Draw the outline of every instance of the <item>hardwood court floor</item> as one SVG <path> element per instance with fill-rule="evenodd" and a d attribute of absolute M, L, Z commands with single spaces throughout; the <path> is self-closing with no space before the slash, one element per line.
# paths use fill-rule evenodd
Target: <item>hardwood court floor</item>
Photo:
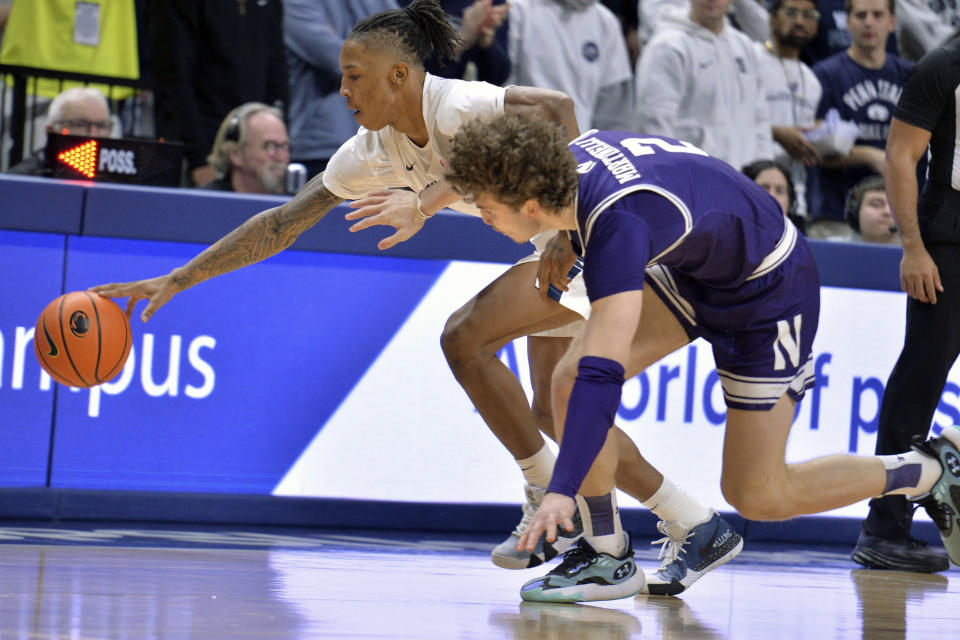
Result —
<path fill-rule="evenodd" d="M 617 640 L 635 638 L 707 640 L 960 638 L 960 570 L 935 575 L 856 570 L 846 556 L 848 549 L 816 550 L 752 545 L 734 562 L 708 575 L 680 598 L 640 597 L 590 605 L 522 605 L 517 592 L 521 582 L 542 572 L 539 568 L 516 573 L 493 567 L 486 556 L 491 543 L 426 535 L 361 534 L 220 530 L 0 527 L 0 640 L 72 639 L 165 640 L 196 639 L 359 638 L 558 640 Z M 649 568 L 656 564 L 655 550 L 640 542 L 637 559 Z"/>

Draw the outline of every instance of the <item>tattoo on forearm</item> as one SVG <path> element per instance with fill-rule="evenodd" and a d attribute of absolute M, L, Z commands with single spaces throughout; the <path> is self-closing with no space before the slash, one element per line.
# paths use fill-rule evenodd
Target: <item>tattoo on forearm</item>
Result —
<path fill-rule="evenodd" d="M 289 247 L 299 235 L 321 220 L 332 208 L 343 200 L 329 192 L 321 183 L 318 175 L 312 182 L 316 181 L 316 187 L 311 189 L 309 185 L 285 205 L 264 211 L 254 216 L 202 252 L 173 274 L 173 279 L 181 290 L 213 277 L 263 260 Z"/>

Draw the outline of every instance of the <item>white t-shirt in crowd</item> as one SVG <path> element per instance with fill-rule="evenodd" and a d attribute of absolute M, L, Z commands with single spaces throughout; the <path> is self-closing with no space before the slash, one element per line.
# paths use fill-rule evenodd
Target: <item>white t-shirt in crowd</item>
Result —
<path fill-rule="evenodd" d="M 511 0 L 509 14 L 509 49 L 512 68 L 508 84 L 535 86 L 562 91 L 572 98 L 580 132 L 593 128 L 599 99 L 605 98 L 604 90 L 624 84 L 622 111 L 629 110 L 629 84 L 632 79 L 629 58 L 620 22 L 610 10 L 598 3 L 580 11 L 571 11 L 553 0 Z M 629 123 L 628 113 L 624 115 L 623 126 Z"/>
<path fill-rule="evenodd" d="M 758 62 L 766 99 L 769 107 L 771 126 L 792 126 L 809 127 L 813 125 L 817 108 L 822 94 L 822 88 L 816 76 L 808 66 L 799 60 L 785 59 L 779 57 L 766 44 L 756 43 Z M 783 147 L 775 142 L 774 147 L 775 159 L 779 161 L 789 160 L 789 155 Z"/>

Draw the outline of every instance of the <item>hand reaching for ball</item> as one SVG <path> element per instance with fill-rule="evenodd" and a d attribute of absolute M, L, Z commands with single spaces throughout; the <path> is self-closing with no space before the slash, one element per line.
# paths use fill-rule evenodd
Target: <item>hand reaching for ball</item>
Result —
<path fill-rule="evenodd" d="M 94 292 L 109 298 L 129 298 L 125 310 L 126 316 L 130 318 L 137 302 L 144 299 L 149 301 L 140 318 L 145 323 L 158 309 L 169 301 L 180 290 L 171 274 L 167 275 L 143 280 L 124 283 L 113 283 L 91 287 L 90 291 Z"/>

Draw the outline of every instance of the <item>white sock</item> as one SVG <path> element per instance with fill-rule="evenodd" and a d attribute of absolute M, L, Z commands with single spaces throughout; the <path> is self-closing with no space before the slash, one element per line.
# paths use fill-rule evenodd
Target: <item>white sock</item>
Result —
<path fill-rule="evenodd" d="M 664 475 L 662 484 L 652 496 L 642 503 L 662 520 L 683 530 L 675 533 L 683 533 L 704 522 L 712 515 L 710 509 L 702 505 L 695 500 L 681 488 L 677 486 Z"/>
<path fill-rule="evenodd" d="M 556 458 L 552 451 L 549 448 L 545 442 L 541 449 L 531 456 L 526 458 L 516 460 L 516 461 L 522 472 L 527 483 L 542 488 L 546 488 L 549 484 L 551 479 Z"/>
<path fill-rule="evenodd" d="M 615 490 L 603 496 L 585 497 L 578 494 L 575 498 L 579 508 L 584 530 L 584 537 L 597 552 L 609 554 L 619 558 L 624 554 L 627 548 L 627 538 L 623 531 L 616 499 L 616 494 Z"/>
<path fill-rule="evenodd" d="M 942 466 L 938 460 L 922 454 L 916 451 L 912 451 L 902 454 L 876 456 L 885 465 L 887 480 L 883 495 L 895 495 L 918 496 L 927 493 L 942 474 Z"/>

